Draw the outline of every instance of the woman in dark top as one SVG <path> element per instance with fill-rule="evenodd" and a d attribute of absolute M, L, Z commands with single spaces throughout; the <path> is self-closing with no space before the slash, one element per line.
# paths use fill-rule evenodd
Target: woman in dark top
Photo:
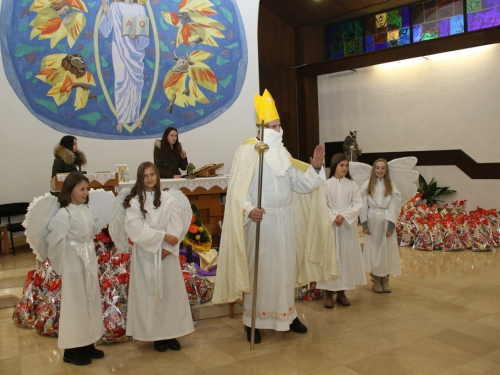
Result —
<path fill-rule="evenodd" d="M 87 160 L 85 155 L 82 150 L 78 150 L 77 140 L 74 136 L 67 135 L 62 138 L 59 144 L 54 149 L 54 154 L 55 158 L 53 164 L 51 177 L 53 177 L 59 173 L 81 172 L 81 166 L 86 164 Z"/>
<path fill-rule="evenodd" d="M 181 174 L 180 169 L 185 170 L 188 164 L 187 153 L 182 148 L 182 146 L 178 139 L 178 133 L 176 128 L 168 127 L 163 134 L 162 139 L 155 142 L 154 155 L 154 163 L 158 168 L 161 178 L 180 178 Z"/>

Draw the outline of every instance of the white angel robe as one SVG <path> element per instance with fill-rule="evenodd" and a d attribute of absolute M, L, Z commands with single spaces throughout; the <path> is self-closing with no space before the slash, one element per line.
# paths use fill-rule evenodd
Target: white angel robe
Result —
<path fill-rule="evenodd" d="M 122 20 L 124 15 L 146 16 L 146 12 L 143 5 L 135 4 L 129 4 L 122 2 L 111 2 L 108 17 L 102 16 L 99 26 L 99 30 L 104 37 L 108 37 L 111 32 L 113 32 L 112 43 L 112 57 L 115 80 L 114 93 L 117 119 L 118 123 L 128 123 L 138 121 L 140 116 L 140 112 L 141 96 L 144 83 L 144 62 L 145 50 L 150 41 L 149 37 L 144 36 L 140 36 L 135 39 L 122 35 Z"/>
<path fill-rule="evenodd" d="M 98 275 L 98 268 L 93 241 L 98 228 L 97 217 L 93 211 L 85 204 L 75 205 L 70 203 L 67 207 L 61 208 L 50 221 L 48 227 L 49 233 L 46 238 L 48 245 L 48 257 L 55 272 L 61 276 L 62 286 L 59 326 L 58 347 L 64 349 L 82 347 L 94 343 L 102 337 L 104 330 Z"/>
<path fill-rule="evenodd" d="M 188 298 L 179 261 L 179 247 L 183 225 L 181 209 L 174 198 L 167 191 L 161 191 L 161 205 L 155 209 L 153 204 L 154 192 L 145 193 L 144 209 L 148 211 L 144 219 L 137 196 L 130 201 L 131 207 L 126 209 L 125 224 L 125 230 L 134 244 L 132 251 L 127 322 L 126 334 L 142 341 L 155 341 L 175 338 L 192 333 L 194 329 Z M 179 242 L 175 247 L 163 241 L 165 234 L 170 234 L 179 238 Z M 165 249 L 173 253 L 161 260 L 162 249 Z"/>
<path fill-rule="evenodd" d="M 332 291 L 351 290 L 355 289 L 357 285 L 366 285 L 366 278 L 362 262 L 362 255 L 359 240 L 357 224 L 357 219 L 362 209 L 362 201 L 358 186 L 355 182 L 347 178 L 337 179 L 333 177 L 326 181 L 325 186 L 325 191 L 332 227 L 335 233 L 336 243 L 336 250 L 340 269 L 338 278 L 323 282 L 317 281 L 316 288 Z M 334 219 L 339 214 L 344 217 L 343 224 L 338 228 L 334 223 Z"/>
<path fill-rule="evenodd" d="M 370 236 L 365 234 L 365 238 L 363 250 L 363 258 L 365 270 L 376 276 L 384 277 L 388 275 L 401 275 L 401 265 L 397 240 L 397 236 L 394 229 L 392 236 L 386 238 L 386 233 L 389 220 L 396 226 L 399 217 L 401 206 L 401 195 L 393 182 L 392 187 L 393 191 L 391 195 L 384 196 L 385 189 L 384 180 L 377 179 L 375 186 L 374 198 L 367 194 L 367 189 L 369 181 L 365 182 L 361 189 L 361 194 L 363 202 L 363 208 L 361 212 L 360 219 L 362 223 L 367 221 L 370 232 Z"/>
<path fill-rule="evenodd" d="M 324 183 L 326 179 L 323 168 L 319 174 L 311 167 L 304 173 L 292 167 L 288 169 L 285 176 L 277 177 L 272 173 L 265 162 L 263 168 L 262 200 L 261 205 L 266 211 L 260 225 L 260 236 L 259 263 L 256 310 L 256 329 L 272 329 L 278 331 L 286 331 L 290 329 L 290 325 L 297 315 L 294 302 L 295 298 L 296 264 L 296 243 L 294 221 L 292 205 L 292 190 L 299 193 L 308 193 L 316 189 Z M 256 224 L 248 216 L 244 222 L 244 232 L 250 285 L 253 289 L 254 264 L 255 256 Z M 245 204 L 246 208 L 249 204 L 257 207 L 258 183 L 258 166 L 255 170 Z M 252 304 L 253 298 L 252 293 L 244 293 L 243 322 L 246 327 L 251 327 Z"/>

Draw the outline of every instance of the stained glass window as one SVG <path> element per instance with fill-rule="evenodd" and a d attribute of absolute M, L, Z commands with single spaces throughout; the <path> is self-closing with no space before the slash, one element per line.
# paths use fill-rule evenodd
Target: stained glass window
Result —
<path fill-rule="evenodd" d="M 402 7 L 402 8 L 370 16 L 364 17 L 365 35 L 365 51 L 368 52 L 394 47 L 410 43 L 410 18 L 409 7 Z"/>
<path fill-rule="evenodd" d="M 411 5 L 411 13 L 413 32 L 413 42 L 418 42 L 457 34 L 465 32 L 464 31 L 463 0 L 430 0 Z"/>
<path fill-rule="evenodd" d="M 472 31 L 480 29 L 488 28 L 500 25 L 500 0 L 467 0 L 466 4 L 467 6 L 467 19 L 468 31 Z"/>
<path fill-rule="evenodd" d="M 362 19 L 357 19 L 355 20 L 332 26 L 326 28 L 326 59 L 335 59 L 359 54 L 363 53 L 363 36 Z"/>

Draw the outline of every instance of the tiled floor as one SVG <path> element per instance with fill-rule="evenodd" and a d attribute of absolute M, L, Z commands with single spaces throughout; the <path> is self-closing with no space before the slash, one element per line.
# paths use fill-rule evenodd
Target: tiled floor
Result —
<path fill-rule="evenodd" d="M 194 334 L 180 339 L 182 350 L 178 352 L 169 351 L 162 353 L 155 352 L 151 343 L 133 342 L 103 346 L 106 357 L 95 361 L 89 366 L 79 367 L 63 363 L 56 339 L 43 337 L 32 331 L 18 328 L 11 323 L 12 308 L 0 310 L 0 374 L 37 374 L 141 374 L 208 374 L 308 374 L 431 375 L 487 375 L 500 374 L 500 250 L 486 253 L 459 252 L 455 253 L 425 252 L 404 248 L 401 252 L 403 267 L 403 276 L 391 278 L 393 293 L 379 295 L 372 292 L 369 284 L 347 293 L 353 305 L 329 310 L 323 309 L 321 301 L 297 303 L 300 318 L 310 331 L 304 335 L 262 331 L 262 342 L 251 352 L 242 327 L 241 315 L 233 319 L 225 318 L 200 321 Z M 21 252 L 15 261 L 4 256 L 0 257 L 4 269 L 27 266 L 29 255 Z"/>

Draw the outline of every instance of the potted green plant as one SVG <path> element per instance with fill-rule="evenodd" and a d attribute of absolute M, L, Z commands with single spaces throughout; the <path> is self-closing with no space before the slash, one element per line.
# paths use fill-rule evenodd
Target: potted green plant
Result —
<path fill-rule="evenodd" d="M 441 187 L 437 186 L 437 182 L 433 177 L 429 183 L 428 183 L 422 175 L 419 175 L 419 185 L 418 192 L 422 194 L 422 200 L 425 200 L 428 205 L 431 205 L 440 202 L 444 202 L 438 199 L 438 197 L 451 194 L 456 193 L 456 190 L 449 189 L 449 187 Z"/>

